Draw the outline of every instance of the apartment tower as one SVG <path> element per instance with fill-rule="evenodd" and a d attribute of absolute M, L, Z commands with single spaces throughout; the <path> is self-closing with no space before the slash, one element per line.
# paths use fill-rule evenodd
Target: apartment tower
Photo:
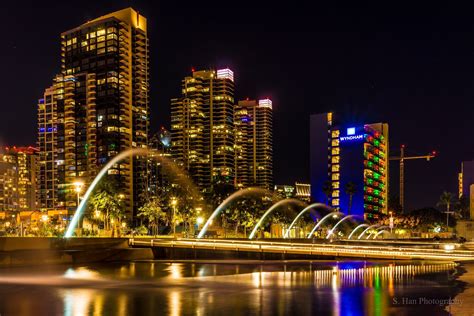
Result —
<path fill-rule="evenodd" d="M 203 192 L 210 192 L 213 184 L 219 182 L 234 183 L 234 79 L 233 72 L 229 69 L 222 69 L 218 70 L 209 70 L 193 71 L 191 75 L 183 78 L 181 96 L 171 100 L 171 146 L 172 156 L 192 177 L 194 181 Z"/>
<path fill-rule="evenodd" d="M 273 189 L 273 155 L 272 132 L 273 123 L 272 120 L 272 101 L 268 98 L 257 101 L 255 100 L 247 100 L 239 101 L 235 107 L 234 121 L 235 129 L 235 186 L 238 188 L 256 186 L 268 189 Z"/>
<path fill-rule="evenodd" d="M 54 80 L 52 87 L 48 88 L 39 103 L 39 138 L 41 174 L 40 179 L 40 206 L 45 209 L 56 208 L 73 209 L 78 205 L 73 183 L 82 182 L 87 186 L 106 163 L 120 152 L 130 148 L 146 148 L 148 143 L 149 107 L 149 57 L 146 18 L 130 7 L 95 19 L 61 34 L 61 73 Z M 113 166 L 108 172 L 108 179 L 115 184 L 127 207 L 127 218 L 131 219 L 140 203 L 139 198 L 145 189 L 146 182 L 140 180 L 146 177 L 146 157 L 134 157 L 123 161 Z"/>

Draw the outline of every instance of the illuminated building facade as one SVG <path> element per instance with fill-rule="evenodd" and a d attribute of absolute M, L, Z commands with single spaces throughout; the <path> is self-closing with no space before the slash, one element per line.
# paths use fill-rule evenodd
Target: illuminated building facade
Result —
<path fill-rule="evenodd" d="M 37 165 L 38 157 L 37 155 L 38 149 L 31 147 L 6 147 L 0 155 L 0 211 L 9 211 L 13 212 L 30 211 L 34 211 L 37 207 L 36 203 L 37 197 Z"/>
<path fill-rule="evenodd" d="M 461 171 L 458 176 L 459 182 L 459 198 L 465 198 L 468 200 L 470 211 L 470 218 L 474 220 L 474 160 L 472 161 L 466 161 L 462 162 L 461 167 Z"/>
<path fill-rule="evenodd" d="M 273 153 L 272 130 L 273 126 L 272 115 L 272 101 L 268 98 L 257 101 L 255 100 L 249 100 L 239 101 L 235 107 L 234 117 L 235 133 L 235 183 L 236 187 L 247 187 L 256 186 L 271 189 L 273 188 Z"/>
<path fill-rule="evenodd" d="M 37 112 L 38 128 L 37 148 L 39 149 L 38 158 L 38 207 L 42 212 L 64 208 L 65 200 L 65 195 L 59 191 L 59 184 L 64 182 L 64 160 L 64 99 L 63 95 L 65 81 L 63 76 L 59 75 L 54 78 L 53 85 L 45 90 L 43 97 L 38 102 Z"/>
<path fill-rule="evenodd" d="M 221 181 L 228 183 L 234 183 L 234 91 L 234 79 L 233 72 L 229 69 L 221 69 L 216 71 L 212 70 L 193 71 L 192 75 L 184 78 L 182 82 L 182 97 L 171 99 L 171 144 L 172 156 L 192 177 L 201 190 L 209 191 L 214 183 Z"/>
<path fill-rule="evenodd" d="M 296 182 L 295 185 L 295 198 L 299 199 L 306 202 L 310 202 L 311 192 L 311 185 L 306 183 L 300 183 Z"/>
<path fill-rule="evenodd" d="M 295 185 L 275 185 L 274 187 L 274 191 L 280 195 L 282 197 L 287 199 L 289 198 L 293 198 L 298 199 L 305 202 L 310 202 L 311 190 L 311 186 L 310 184 L 300 183 L 296 182 Z"/>
<path fill-rule="evenodd" d="M 147 185 L 150 196 L 156 196 L 161 194 L 168 189 L 170 181 L 169 174 L 163 169 L 163 165 L 161 161 L 149 157 L 148 164 L 148 175 L 147 179 L 148 183 Z M 168 130 L 163 127 L 161 127 L 158 133 L 152 136 L 149 141 L 149 148 L 157 152 L 155 154 L 166 158 L 171 160 L 171 134 Z"/>
<path fill-rule="evenodd" d="M 311 115 L 310 122 L 310 151 L 311 185 L 311 197 L 314 201 L 327 203 L 334 208 L 339 209 L 343 212 L 357 215 L 370 214 L 374 212 L 387 213 L 388 181 L 388 124 L 384 123 L 366 124 L 355 124 L 344 122 L 331 113 Z"/>
<path fill-rule="evenodd" d="M 281 185 L 275 185 L 273 190 L 283 198 L 287 199 L 289 198 L 293 198 L 295 195 L 295 186 L 289 185 L 283 185 L 279 184 Z"/>
<path fill-rule="evenodd" d="M 77 197 L 71 185 L 76 182 L 90 183 L 102 166 L 121 151 L 136 147 L 146 148 L 148 144 L 149 104 L 148 92 L 149 88 L 149 56 L 146 19 L 130 7 L 92 20 L 78 27 L 61 34 L 62 59 L 61 74 L 56 77 L 52 88 L 46 90 L 45 95 L 39 105 L 43 118 L 39 118 L 39 141 L 42 172 L 45 176 L 41 180 L 40 199 L 42 208 L 64 207 L 70 210 L 77 206 Z M 117 164 L 108 171 L 108 178 L 116 183 L 125 200 L 128 219 L 139 206 L 139 197 L 145 189 L 145 182 L 147 162 L 146 157 L 134 157 Z M 48 103 L 48 96 L 52 96 L 52 101 Z M 55 176 L 60 180 L 55 183 Z"/>

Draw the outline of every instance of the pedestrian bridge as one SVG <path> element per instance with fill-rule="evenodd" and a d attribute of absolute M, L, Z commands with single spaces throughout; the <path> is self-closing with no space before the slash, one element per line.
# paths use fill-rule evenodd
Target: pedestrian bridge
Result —
<path fill-rule="evenodd" d="M 438 244 L 442 249 L 432 249 L 428 247 L 421 247 L 418 242 L 415 246 L 400 246 L 377 244 L 379 245 L 368 245 L 362 242 L 358 243 L 345 244 L 305 243 L 273 241 L 260 241 L 217 239 L 151 239 L 133 238 L 129 240 L 130 246 L 142 248 L 147 247 L 167 249 L 176 249 L 189 250 L 194 252 L 199 251 L 205 251 L 209 254 L 221 252 L 247 253 L 274 254 L 281 254 L 284 260 L 286 255 L 306 257 L 313 257 L 372 259 L 411 260 L 450 261 L 474 261 L 474 251 L 455 249 L 455 244 Z"/>

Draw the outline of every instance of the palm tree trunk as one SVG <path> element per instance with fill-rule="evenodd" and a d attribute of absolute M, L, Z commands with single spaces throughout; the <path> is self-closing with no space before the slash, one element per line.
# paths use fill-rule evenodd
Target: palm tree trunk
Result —
<path fill-rule="evenodd" d="M 346 215 L 350 215 L 351 213 L 352 204 L 352 200 L 353 196 L 351 194 L 349 197 L 349 205 L 348 214 Z"/>

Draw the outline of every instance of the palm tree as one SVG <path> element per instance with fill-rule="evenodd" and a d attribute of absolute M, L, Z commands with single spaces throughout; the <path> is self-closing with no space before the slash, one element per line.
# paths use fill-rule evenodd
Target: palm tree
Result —
<path fill-rule="evenodd" d="M 327 205 L 330 205 L 330 201 L 333 189 L 332 184 L 333 183 L 329 180 L 328 180 L 324 182 L 322 189 L 323 193 L 326 195 L 327 201 Z"/>
<path fill-rule="evenodd" d="M 349 198 L 348 213 L 346 214 L 350 215 L 351 213 L 352 203 L 353 197 L 357 190 L 357 188 L 354 182 L 350 181 L 345 186 L 345 193 L 349 195 Z"/>
<path fill-rule="evenodd" d="M 447 223 L 447 229 L 449 226 L 449 221 L 450 207 L 451 205 L 454 201 L 454 195 L 450 192 L 444 191 L 441 195 L 439 201 L 437 205 L 440 206 L 446 205 Z"/>

